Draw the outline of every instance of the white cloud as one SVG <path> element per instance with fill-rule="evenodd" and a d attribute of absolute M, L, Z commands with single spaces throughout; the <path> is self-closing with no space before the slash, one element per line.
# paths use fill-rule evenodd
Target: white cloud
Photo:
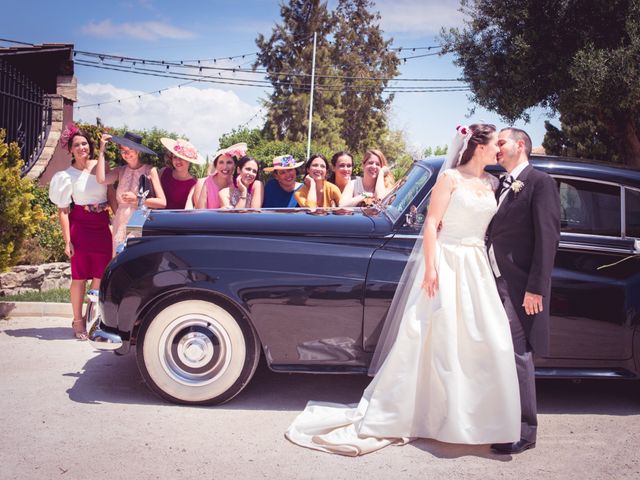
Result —
<path fill-rule="evenodd" d="M 409 33 L 413 34 L 438 33 L 442 27 L 448 28 L 462 25 L 463 15 L 458 11 L 459 5 L 459 0 L 380 0 L 375 3 L 381 14 L 381 26 L 386 33 Z"/>
<path fill-rule="evenodd" d="M 83 108 L 74 111 L 74 119 L 94 123 L 98 116 L 104 125 L 116 127 L 126 126 L 132 129 L 149 129 L 156 127 L 184 135 L 196 146 L 203 155 L 212 154 L 217 150 L 219 137 L 246 122 L 259 111 L 260 107 L 243 102 L 233 91 L 214 88 L 197 88 L 189 85 L 165 91 L 161 94 L 145 95 L 145 92 L 118 88 L 110 84 L 91 83 L 78 85 L 78 106 L 99 103 L 103 105 Z M 258 116 L 247 126 L 251 128 L 259 125 L 262 119 Z M 107 103 L 121 98 L 120 103 Z"/>
<path fill-rule="evenodd" d="M 196 36 L 193 32 L 173 26 L 167 23 L 154 21 L 127 23 L 114 23 L 109 20 L 104 20 L 100 22 L 91 22 L 82 28 L 82 32 L 93 36 L 105 38 L 127 37 L 142 40 L 156 40 L 164 38 L 173 39 L 187 39 Z"/>

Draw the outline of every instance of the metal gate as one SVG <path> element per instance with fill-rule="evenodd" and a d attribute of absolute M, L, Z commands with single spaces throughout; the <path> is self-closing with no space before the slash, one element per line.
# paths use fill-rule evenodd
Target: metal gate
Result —
<path fill-rule="evenodd" d="M 7 130 L 6 141 L 11 142 L 16 141 L 21 149 L 21 156 L 25 163 L 22 169 L 22 175 L 26 174 L 37 161 L 44 147 L 51 125 L 52 115 L 51 100 L 37 84 L 6 61 L 0 58 L 0 127 Z"/>

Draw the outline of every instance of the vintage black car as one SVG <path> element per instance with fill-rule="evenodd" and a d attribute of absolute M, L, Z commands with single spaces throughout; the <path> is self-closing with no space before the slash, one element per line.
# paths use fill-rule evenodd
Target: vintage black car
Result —
<path fill-rule="evenodd" d="M 366 372 L 397 283 L 422 224 L 441 158 L 417 162 L 380 206 L 345 209 L 287 209 L 139 212 L 129 225 L 130 238 L 104 274 L 97 303 L 92 304 L 90 334 L 93 346 L 125 355 L 134 344 L 140 372 L 151 389 L 169 401 L 187 404 L 219 404 L 235 397 L 251 379 L 262 354 L 270 369 L 280 372 L 362 373 Z M 640 372 L 640 171 L 553 157 L 533 157 L 534 166 L 551 174 L 557 181 L 561 199 L 562 236 L 554 271 L 551 305 L 551 347 L 549 356 L 535 359 L 538 376 L 637 378 Z"/>

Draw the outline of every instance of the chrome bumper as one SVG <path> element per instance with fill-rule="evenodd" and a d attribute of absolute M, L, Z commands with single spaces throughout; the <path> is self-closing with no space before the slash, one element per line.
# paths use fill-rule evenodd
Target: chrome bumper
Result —
<path fill-rule="evenodd" d="M 100 310 L 98 304 L 98 290 L 88 290 L 87 321 L 87 326 L 89 341 L 93 347 L 99 350 L 111 351 L 120 349 L 123 345 L 123 341 L 118 334 L 106 331 L 101 329 L 101 325 Z"/>

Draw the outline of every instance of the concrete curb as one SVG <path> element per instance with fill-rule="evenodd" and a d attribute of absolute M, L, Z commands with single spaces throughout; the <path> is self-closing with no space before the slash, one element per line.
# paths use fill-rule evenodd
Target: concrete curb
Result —
<path fill-rule="evenodd" d="M 56 317 L 73 318 L 71 303 L 41 302 L 10 302 L 0 301 L 0 318 L 11 317 Z"/>

